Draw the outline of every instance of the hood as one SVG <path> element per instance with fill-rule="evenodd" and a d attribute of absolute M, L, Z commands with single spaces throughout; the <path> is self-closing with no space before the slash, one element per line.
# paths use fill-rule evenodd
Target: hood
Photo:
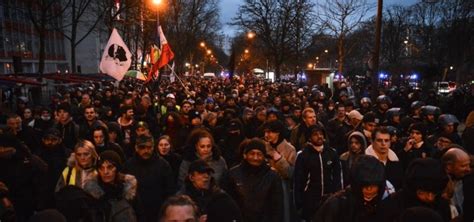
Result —
<path fill-rule="evenodd" d="M 122 177 L 122 182 L 121 187 L 123 187 L 122 192 L 122 197 L 126 199 L 126 200 L 130 200 L 134 199 L 137 193 L 137 182 L 136 178 L 132 175 L 126 174 L 119 175 L 121 174 L 117 175 Z M 98 199 L 105 195 L 105 191 L 104 190 L 99 184 L 98 178 L 99 174 L 92 179 L 87 182 L 84 188 L 84 189 L 94 197 Z"/>
<path fill-rule="evenodd" d="M 384 165 L 374 157 L 366 155 L 360 155 L 355 161 L 350 171 L 351 185 L 352 192 L 357 196 L 357 200 L 363 201 L 362 187 L 369 185 L 377 185 L 379 188 L 378 195 L 373 202 L 377 202 L 381 200 L 385 191 L 386 182 L 385 169 Z"/>
<path fill-rule="evenodd" d="M 362 142 L 362 151 L 364 152 L 367 147 L 367 142 L 365 137 L 364 134 L 359 131 L 353 131 L 348 137 L 347 142 L 348 146 L 350 143 L 350 139 L 353 137 L 358 137 L 360 142 L 361 140 Z"/>

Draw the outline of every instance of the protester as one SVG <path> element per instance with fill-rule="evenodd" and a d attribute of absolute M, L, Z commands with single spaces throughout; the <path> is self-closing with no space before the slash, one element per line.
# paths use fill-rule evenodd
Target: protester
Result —
<path fill-rule="evenodd" d="M 150 222 L 154 222 L 158 220 L 158 213 L 160 208 L 164 201 L 176 191 L 172 170 L 167 161 L 158 156 L 154 150 L 154 142 L 152 136 L 143 135 L 136 138 L 135 151 L 135 155 L 125 163 L 123 173 L 134 175 L 138 183 L 137 195 L 141 202 L 143 207 L 144 217 L 144 221 Z"/>
<path fill-rule="evenodd" d="M 156 151 L 159 155 L 161 157 L 165 159 L 169 164 L 172 169 L 174 181 L 177 181 L 179 169 L 180 166 L 182 161 L 182 156 L 175 152 L 174 147 L 171 146 L 171 140 L 169 136 L 168 135 L 164 135 L 157 139 L 158 142 L 156 147 Z"/>
<path fill-rule="evenodd" d="M 314 213 L 329 196 L 343 188 L 342 173 L 341 165 L 337 151 L 326 144 L 325 129 L 317 125 L 313 125 L 309 127 L 305 137 L 308 138 L 308 141 L 303 149 L 297 156 L 295 165 L 294 186 L 295 203 L 297 210 L 301 210 L 303 219 L 307 221 L 310 221 Z"/>
<path fill-rule="evenodd" d="M 189 197 L 185 195 L 178 195 L 170 197 L 166 200 L 161 208 L 159 213 L 160 217 L 159 221 L 162 222 L 188 221 L 198 221 L 199 216 L 198 211 L 198 207 L 194 201 Z"/>
<path fill-rule="evenodd" d="M 181 194 L 188 195 L 197 205 L 201 216 L 204 216 L 208 222 L 223 222 L 242 221 L 240 210 L 236 203 L 226 192 L 219 188 L 214 179 L 211 175 L 214 171 L 206 161 L 198 159 L 190 164 L 187 177 L 186 177 L 184 185 L 178 193 Z"/>
<path fill-rule="evenodd" d="M 231 169 L 222 181 L 224 190 L 237 202 L 242 213 L 243 221 L 250 222 L 276 222 L 283 221 L 284 210 L 283 197 L 282 182 L 278 174 L 271 170 L 269 166 L 265 164 L 266 149 L 264 140 L 256 138 L 248 140 L 244 140 L 243 145 L 243 159 L 241 163 Z"/>

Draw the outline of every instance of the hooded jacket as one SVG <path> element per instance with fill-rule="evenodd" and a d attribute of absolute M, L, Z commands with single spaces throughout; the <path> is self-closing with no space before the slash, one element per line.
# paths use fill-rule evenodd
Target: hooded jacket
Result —
<path fill-rule="evenodd" d="M 84 190 L 90 194 L 95 198 L 104 201 L 104 205 L 103 214 L 104 222 L 117 222 L 128 221 L 132 222 L 137 221 L 136 212 L 135 214 L 134 205 L 136 209 L 137 181 L 134 176 L 126 174 L 123 178 L 123 184 L 116 186 L 109 186 L 101 184 L 98 180 L 98 176 L 96 176 L 87 182 L 84 187 Z"/>
<path fill-rule="evenodd" d="M 343 172 L 344 182 L 344 187 L 348 185 L 349 185 L 349 170 L 357 157 L 365 153 L 365 149 L 367 148 L 367 142 L 364 135 L 361 132 L 357 131 L 353 131 L 353 132 L 349 134 L 347 141 L 348 147 L 349 150 L 340 155 L 340 158 Z M 359 142 L 360 140 L 361 142 L 361 151 L 358 153 L 353 153 L 350 149 L 350 142 L 352 137 L 357 137 Z"/>
<path fill-rule="evenodd" d="M 324 222 L 370 222 L 383 221 L 379 219 L 378 210 L 379 204 L 382 199 L 386 184 L 385 173 L 384 167 L 376 158 L 362 154 L 357 160 L 351 169 L 351 187 L 337 193 L 329 198 L 321 207 L 313 217 L 313 221 Z M 376 185 L 378 188 L 378 195 L 369 201 L 363 199 L 362 188 L 367 185 Z"/>

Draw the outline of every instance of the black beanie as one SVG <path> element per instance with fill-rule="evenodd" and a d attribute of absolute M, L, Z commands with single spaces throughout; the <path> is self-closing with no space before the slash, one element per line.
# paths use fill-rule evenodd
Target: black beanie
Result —
<path fill-rule="evenodd" d="M 427 129 L 426 125 L 422 122 L 415 122 L 417 123 L 412 124 L 409 129 L 409 133 L 410 132 L 413 130 L 417 130 L 418 131 L 422 134 L 422 138 L 425 139 L 427 135 Z"/>
<path fill-rule="evenodd" d="M 409 165 L 406 171 L 406 182 L 405 187 L 413 191 L 420 190 L 428 191 L 437 194 L 441 193 L 447 185 L 448 179 L 446 172 L 444 170 L 440 161 L 432 158 L 419 158 L 412 161 Z"/>
<path fill-rule="evenodd" d="M 272 121 L 264 123 L 263 128 L 264 132 L 266 130 L 273 132 L 274 132 L 282 134 L 285 128 L 285 126 L 282 122 L 278 120 L 273 120 L 275 121 Z"/>
<path fill-rule="evenodd" d="M 318 132 L 318 131 L 322 132 L 325 136 L 326 138 L 326 133 L 324 127 L 318 124 L 317 124 L 315 125 L 310 126 L 306 132 L 306 133 L 305 137 L 306 135 L 307 140 L 310 140 L 313 133 Z"/>
<path fill-rule="evenodd" d="M 254 149 L 260 150 L 265 156 L 266 154 L 266 147 L 265 143 L 262 139 L 256 138 L 252 138 L 254 139 L 250 139 L 246 144 L 244 148 L 244 154 L 245 154 Z"/>
<path fill-rule="evenodd" d="M 111 150 L 106 150 L 99 154 L 100 157 L 99 162 L 97 165 L 98 168 L 104 161 L 107 161 L 114 165 L 117 169 L 117 171 L 121 171 L 122 167 L 122 161 L 120 157 L 115 151 Z"/>

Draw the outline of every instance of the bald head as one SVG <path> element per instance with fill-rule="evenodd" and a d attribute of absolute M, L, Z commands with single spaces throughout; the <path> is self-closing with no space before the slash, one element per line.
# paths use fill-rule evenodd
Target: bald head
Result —
<path fill-rule="evenodd" d="M 456 179 L 461 179 L 470 172 L 470 157 L 467 152 L 459 148 L 450 148 L 442 157 L 442 161 L 444 166 L 447 173 L 452 176 Z"/>

